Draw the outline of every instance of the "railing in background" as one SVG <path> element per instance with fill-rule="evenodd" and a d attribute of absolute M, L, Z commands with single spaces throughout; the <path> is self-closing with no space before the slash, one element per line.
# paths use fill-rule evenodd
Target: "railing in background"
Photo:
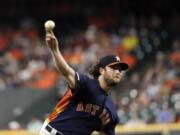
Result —
<path fill-rule="evenodd" d="M 139 125 L 129 126 L 117 126 L 116 131 L 117 135 L 180 135 L 180 124 L 151 124 L 147 125 L 141 125 L 137 126 Z"/>
<path fill-rule="evenodd" d="M 151 125 L 146 125 L 136 126 L 138 125 L 130 126 L 117 126 L 116 131 L 116 135 L 180 135 L 180 124 L 149 124 Z M 38 135 L 38 133 L 30 133 L 26 130 L 19 130 L 13 131 L 3 130 L 5 131 L 0 131 L 0 135 Z M 97 133 L 93 133 L 93 135 L 98 135 Z"/>

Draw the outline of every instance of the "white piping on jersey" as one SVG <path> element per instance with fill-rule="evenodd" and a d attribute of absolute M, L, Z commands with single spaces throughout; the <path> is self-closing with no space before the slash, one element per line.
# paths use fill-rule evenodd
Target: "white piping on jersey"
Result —
<path fill-rule="evenodd" d="M 77 77 L 78 82 L 80 79 L 79 75 L 76 71 Z"/>

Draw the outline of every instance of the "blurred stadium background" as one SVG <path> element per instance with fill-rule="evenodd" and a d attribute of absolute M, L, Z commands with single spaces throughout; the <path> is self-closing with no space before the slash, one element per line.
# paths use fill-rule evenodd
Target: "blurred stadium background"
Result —
<path fill-rule="evenodd" d="M 154 1 L 140 0 L 74 0 L 6 0 L 0 2 L 0 102 L 0 135 L 36 135 L 44 120 L 51 111 L 56 103 L 62 96 L 67 86 L 63 79 L 56 70 L 54 65 L 51 60 L 51 55 L 44 42 L 44 22 L 49 19 L 55 20 L 56 24 L 55 32 L 60 42 L 60 48 L 64 56 L 68 63 L 80 72 L 87 73 L 88 68 L 100 57 L 109 53 L 114 53 L 120 56 L 121 59 L 129 64 L 130 68 L 122 82 L 113 90 L 111 94 L 117 107 L 120 122 L 116 130 L 118 135 L 180 135 L 180 73 L 179 69 L 180 61 L 180 9 L 178 0 L 158 0 Z"/>

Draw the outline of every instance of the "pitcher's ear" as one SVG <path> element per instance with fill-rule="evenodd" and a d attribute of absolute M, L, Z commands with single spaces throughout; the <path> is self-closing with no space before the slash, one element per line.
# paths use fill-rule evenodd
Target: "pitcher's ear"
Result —
<path fill-rule="evenodd" d="M 104 68 L 100 67 L 99 70 L 100 74 L 104 74 L 105 70 Z"/>

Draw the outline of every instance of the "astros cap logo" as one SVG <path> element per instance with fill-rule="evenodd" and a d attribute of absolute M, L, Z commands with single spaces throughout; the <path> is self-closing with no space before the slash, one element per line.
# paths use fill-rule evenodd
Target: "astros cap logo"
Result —
<path fill-rule="evenodd" d="M 120 61 L 120 59 L 117 55 L 116 57 L 116 60 L 119 61 Z"/>

